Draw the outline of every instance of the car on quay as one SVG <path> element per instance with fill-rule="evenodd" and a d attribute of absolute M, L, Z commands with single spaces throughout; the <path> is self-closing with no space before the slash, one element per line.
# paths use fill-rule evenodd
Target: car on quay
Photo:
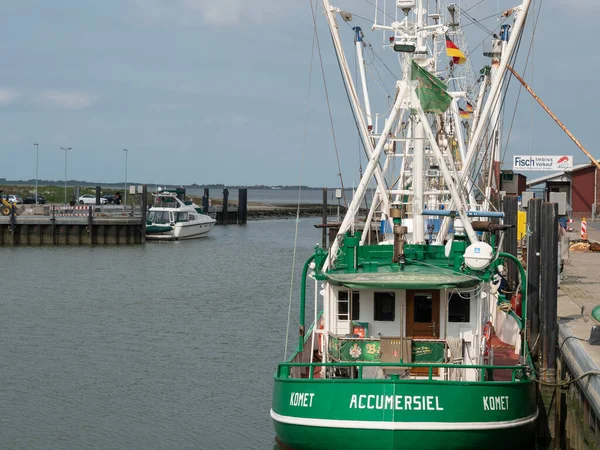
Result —
<path fill-rule="evenodd" d="M 85 194 L 80 196 L 77 200 L 79 204 L 90 204 L 95 205 L 96 203 L 96 196 L 94 195 L 89 194 Z M 109 202 L 106 198 L 100 197 L 100 204 L 105 204 Z"/>
<path fill-rule="evenodd" d="M 106 199 L 109 204 L 113 204 L 117 205 L 121 204 L 121 196 L 119 192 L 113 194 L 110 193 L 102 195 L 102 198 Z"/>
<path fill-rule="evenodd" d="M 18 195 L 14 194 L 10 194 L 7 199 L 10 203 L 17 204 L 23 204 L 23 198 Z"/>
<path fill-rule="evenodd" d="M 37 202 L 36 199 L 36 194 L 34 193 L 23 198 L 23 203 L 26 204 L 36 204 L 36 203 L 41 204 L 45 204 L 48 202 L 47 201 L 43 195 L 39 194 L 37 196 Z"/>

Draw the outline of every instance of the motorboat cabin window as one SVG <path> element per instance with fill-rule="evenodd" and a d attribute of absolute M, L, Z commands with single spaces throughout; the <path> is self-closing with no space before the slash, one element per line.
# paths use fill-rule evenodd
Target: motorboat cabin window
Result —
<path fill-rule="evenodd" d="M 395 321 L 395 292 L 374 292 L 374 321 Z"/>
<path fill-rule="evenodd" d="M 349 314 L 351 315 L 350 319 L 358 321 L 360 316 L 360 295 L 358 291 L 353 291 L 352 294 L 351 304 L 348 300 L 348 291 L 338 291 L 338 320 L 349 320 Z M 350 307 L 350 314 L 347 308 Z"/>
<path fill-rule="evenodd" d="M 414 322 L 421 323 L 429 323 L 433 321 L 432 316 L 432 295 L 428 293 L 414 293 Z"/>
<path fill-rule="evenodd" d="M 187 222 L 188 220 L 188 212 L 180 212 L 176 213 L 176 222 Z"/>
<path fill-rule="evenodd" d="M 450 295 L 448 306 L 448 322 L 470 322 L 470 297 L 468 293 L 459 293 L 457 292 Z"/>
<path fill-rule="evenodd" d="M 169 211 L 150 211 L 148 216 L 148 220 L 152 223 L 157 224 L 166 224 L 170 223 Z"/>

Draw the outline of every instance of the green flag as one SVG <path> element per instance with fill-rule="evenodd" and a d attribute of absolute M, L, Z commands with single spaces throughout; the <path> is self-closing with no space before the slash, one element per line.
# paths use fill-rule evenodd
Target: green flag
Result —
<path fill-rule="evenodd" d="M 451 104 L 452 98 L 447 92 L 447 86 L 438 78 L 421 67 L 413 60 L 412 65 L 411 80 L 418 80 L 418 86 L 416 90 L 418 96 L 422 107 L 425 112 L 442 113 L 446 111 Z"/>

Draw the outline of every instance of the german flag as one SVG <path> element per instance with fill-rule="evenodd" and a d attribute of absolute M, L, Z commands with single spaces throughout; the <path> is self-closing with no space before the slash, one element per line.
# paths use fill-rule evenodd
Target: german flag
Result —
<path fill-rule="evenodd" d="M 454 64 L 462 64 L 466 62 L 466 57 L 462 51 L 454 44 L 452 40 L 451 41 L 447 35 L 446 38 L 446 50 L 447 56 L 452 57 Z"/>
<path fill-rule="evenodd" d="M 469 119 L 470 117 L 470 112 L 466 111 L 459 107 L 459 114 L 462 119 Z"/>
<path fill-rule="evenodd" d="M 466 103 L 466 111 L 470 113 L 472 113 L 474 109 L 474 108 L 471 103 L 467 102 Z"/>

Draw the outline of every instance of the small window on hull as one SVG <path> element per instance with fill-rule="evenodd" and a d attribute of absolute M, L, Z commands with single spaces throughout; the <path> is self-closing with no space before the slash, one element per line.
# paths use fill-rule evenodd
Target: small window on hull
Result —
<path fill-rule="evenodd" d="M 348 291 L 338 291 L 338 320 L 348 320 Z M 355 291 L 352 294 L 351 315 L 351 320 L 359 320 L 360 314 L 360 296 L 359 292 Z"/>
<path fill-rule="evenodd" d="M 374 292 L 374 321 L 395 321 L 395 292 Z"/>
<path fill-rule="evenodd" d="M 470 322 L 470 297 L 468 293 L 453 293 L 450 297 L 448 305 L 448 321 L 461 323 Z"/>

